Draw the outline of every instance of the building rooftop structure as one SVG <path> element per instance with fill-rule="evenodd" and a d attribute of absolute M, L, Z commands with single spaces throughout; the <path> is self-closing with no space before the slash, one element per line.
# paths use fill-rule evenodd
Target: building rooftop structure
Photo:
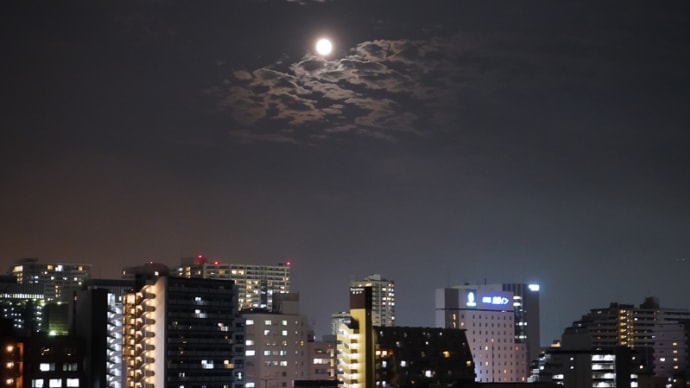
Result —
<path fill-rule="evenodd" d="M 16 264 L 12 266 L 10 272 L 20 284 L 38 284 L 43 286 L 43 292 L 46 303 L 55 302 L 68 302 L 71 297 L 72 291 L 79 289 L 85 280 L 90 277 L 91 265 L 80 263 L 41 263 L 38 259 L 32 258 L 20 259 Z"/>
<path fill-rule="evenodd" d="M 221 260 L 212 260 L 202 256 L 182 259 L 181 266 L 177 268 L 176 273 L 178 277 L 230 280 L 234 281 L 238 291 L 238 304 L 240 309 L 257 308 L 273 308 L 274 294 L 290 293 L 290 272 L 292 263 L 287 261 L 272 265 L 228 263 Z"/>
<path fill-rule="evenodd" d="M 379 274 L 371 274 L 362 279 L 351 282 L 351 287 L 371 287 L 372 291 L 372 324 L 375 326 L 395 326 L 395 282 L 384 278 Z"/>

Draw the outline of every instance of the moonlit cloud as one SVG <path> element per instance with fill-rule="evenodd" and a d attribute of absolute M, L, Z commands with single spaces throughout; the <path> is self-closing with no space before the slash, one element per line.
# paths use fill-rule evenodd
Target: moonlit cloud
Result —
<path fill-rule="evenodd" d="M 294 142 L 319 142 L 340 137 L 347 134 L 374 138 L 394 142 L 402 134 L 419 136 L 435 130 L 437 115 L 429 111 L 429 107 L 449 106 L 458 85 L 447 82 L 453 53 L 447 50 L 448 44 L 443 41 L 374 40 L 361 43 L 352 48 L 346 56 L 334 60 L 308 55 L 287 66 L 234 71 L 224 87 L 213 89 L 218 96 L 216 110 L 229 113 L 229 117 L 245 136 L 254 132 L 284 133 L 285 128 L 291 128 Z M 257 136 L 253 140 L 282 141 L 285 134 L 277 137 Z"/>
<path fill-rule="evenodd" d="M 350 49 L 344 56 L 330 60 L 309 54 L 291 63 L 279 63 L 263 68 L 233 71 L 222 86 L 213 89 L 217 98 L 216 109 L 226 115 L 230 131 L 239 128 L 245 133 L 284 133 L 288 128 L 295 143 L 313 143 L 341 139 L 345 136 L 364 136 L 394 142 L 404 136 L 422 136 L 456 130 L 464 125 L 464 115 L 473 105 L 480 104 L 489 109 L 517 96 L 547 98 L 553 94 L 567 94 L 570 89 L 596 85 L 602 73 L 612 73 L 607 57 L 595 60 L 578 52 L 598 48 L 601 43 L 588 41 L 587 37 L 554 37 L 550 44 L 538 43 L 528 35 L 497 33 L 488 37 L 460 31 L 448 36 L 434 36 L 424 39 L 379 39 L 361 42 Z M 553 55 L 549 47 L 564 41 L 581 48 L 568 55 Z"/>

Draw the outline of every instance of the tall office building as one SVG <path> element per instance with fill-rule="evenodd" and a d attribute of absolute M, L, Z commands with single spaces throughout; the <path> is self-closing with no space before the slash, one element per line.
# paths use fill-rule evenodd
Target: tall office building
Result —
<path fill-rule="evenodd" d="M 527 350 L 525 343 L 516 341 L 514 295 L 510 292 L 504 291 L 500 285 L 466 285 L 450 288 L 436 289 L 436 327 L 461 328 L 466 330 L 466 334 L 474 359 L 477 382 L 527 382 L 528 371 Z"/>
<path fill-rule="evenodd" d="M 308 350 L 307 345 L 310 333 L 306 317 L 299 314 L 298 302 L 300 297 L 296 293 L 276 295 L 276 305 L 273 311 L 262 309 L 240 310 L 246 324 L 245 357 L 245 388 L 274 388 L 291 387 L 294 380 L 303 380 L 308 378 Z"/>
<path fill-rule="evenodd" d="M 58 263 L 40 263 L 37 259 L 29 258 L 21 260 L 11 267 L 11 274 L 16 278 L 18 283 L 23 284 L 37 284 L 42 285 L 46 303 L 55 302 L 68 302 L 71 297 L 72 292 L 78 290 L 86 279 L 90 277 L 90 265 L 86 264 Z"/>
<path fill-rule="evenodd" d="M 351 282 L 351 287 L 357 288 L 370 287 L 372 291 L 372 324 L 375 326 L 394 326 L 395 322 L 395 286 L 394 282 L 382 278 L 380 274 L 367 275 L 363 280 L 356 280 Z"/>
<path fill-rule="evenodd" d="M 368 287 L 351 287 L 350 292 L 350 308 L 351 322 L 342 324 L 338 329 L 337 340 L 337 377 L 341 382 L 340 387 L 347 388 L 398 386 L 402 387 L 421 386 L 419 387 L 464 386 L 475 379 L 474 364 L 464 329 L 376 326 L 371 325 L 372 309 L 372 289 Z"/>
<path fill-rule="evenodd" d="M 210 260 L 202 256 L 197 257 L 183 259 L 182 264 L 177 270 L 177 276 L 188 278 L 200 278 L 230 280 L 234 281 L 238 291 L 238 303 L 240 309 L 258 308 L 273 309 L 274 294 L 290 293 L 290 271 L 291 265 L 290 261 L 272 265 L 241 264 L 225 263 L 219 260 Z"/>
<path fill-rule="evenodd" d="M 135 292 L 125 294 L 123 310 L 123 362 L 125 366 L 125 386 L 133 388 L 156 387 L 175 387 L 240 388 L 244 386 L 244 322 L 237 314 L 236 291 L 233 285 L 226 281 L 210 279 L 189 279 L 174 277 L 146 275 L 136 279 Z"/>
<path fill-rule="evenodd" d="M 527 349 L 527 359 L 528 363 L 537 360 L 541 351 L 540 326 L 540 284 L 510 283 L 503 283 L 501 286 L 503 291 L 511 292 L 513 295 L 513 305 L 515 317 L 514 321 L 515 327 L 515 341 L 526 345 Z"/>

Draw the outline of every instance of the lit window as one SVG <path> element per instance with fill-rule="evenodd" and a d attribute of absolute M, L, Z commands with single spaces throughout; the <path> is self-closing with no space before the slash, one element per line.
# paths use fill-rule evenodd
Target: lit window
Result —
<path fill-rule="evenodd" d="M 49 382 L 49 387 L 54 388 L 59 388 L 63 386 L 62 381 L 62 379 L 50 379 Z"/>
<path fill-rule="evenodd" d="M 51 363 L 41 363 L 39 366 L 39 370 L 44 372 L 49 371 L 54 371 L 55 369 L 55 364 Z"/>
<path fill-rule="evenodd" d="M 79 387 L 79 379 L 77 378 L 70 378 L 66 379 L 66 387 Z"/>
<path fill-rule="evenodd" d="M 247 326 L 252 325 L 254 325 L 254 320 L 248 319 L 247 321 L 246 319 L 246 324 Z"/>
<path fill-rule="evenodd" d="M 246 350 L 245 355 L 246 356 L 255 356 L 255 350 Z"/>
<path fill-rule="evenodd" d="M 35 379 L 33 380 L 32 381 L 32 388 L 43 388 L 44 386 L 44 380 L 42 379 Z"/>

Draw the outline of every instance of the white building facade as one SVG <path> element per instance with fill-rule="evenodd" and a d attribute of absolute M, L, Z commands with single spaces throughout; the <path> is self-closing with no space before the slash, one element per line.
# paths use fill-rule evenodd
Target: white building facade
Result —
<path fill-rule="evenodd" d="M 436 327 L 465 329 L 467 337 L 474 360 L 476 377 L 476 382 L 527 382 L 528 365 L 526 344 L 515 342 L 515 318 L 512 293 L 504 291 L 499 287 L 492 287 L 472 285 L 436 289 Z"/>
<path fill-rule="evenodd" d="M 305 317 L 299 314 L 295 298 L 287 301 L 277 300 L 276 311 L 258 310 L 243 310 L 242 315 L 245 320 L 246 335 L 245 342 L 245 388 L 274 388 L 293 387 L 293 380 L 304 380 L 309 378 L 309 352 L 308 346 L 310 330 Z M 297 294 L 282 295 L 279 299 L 292 297 Z"/>

